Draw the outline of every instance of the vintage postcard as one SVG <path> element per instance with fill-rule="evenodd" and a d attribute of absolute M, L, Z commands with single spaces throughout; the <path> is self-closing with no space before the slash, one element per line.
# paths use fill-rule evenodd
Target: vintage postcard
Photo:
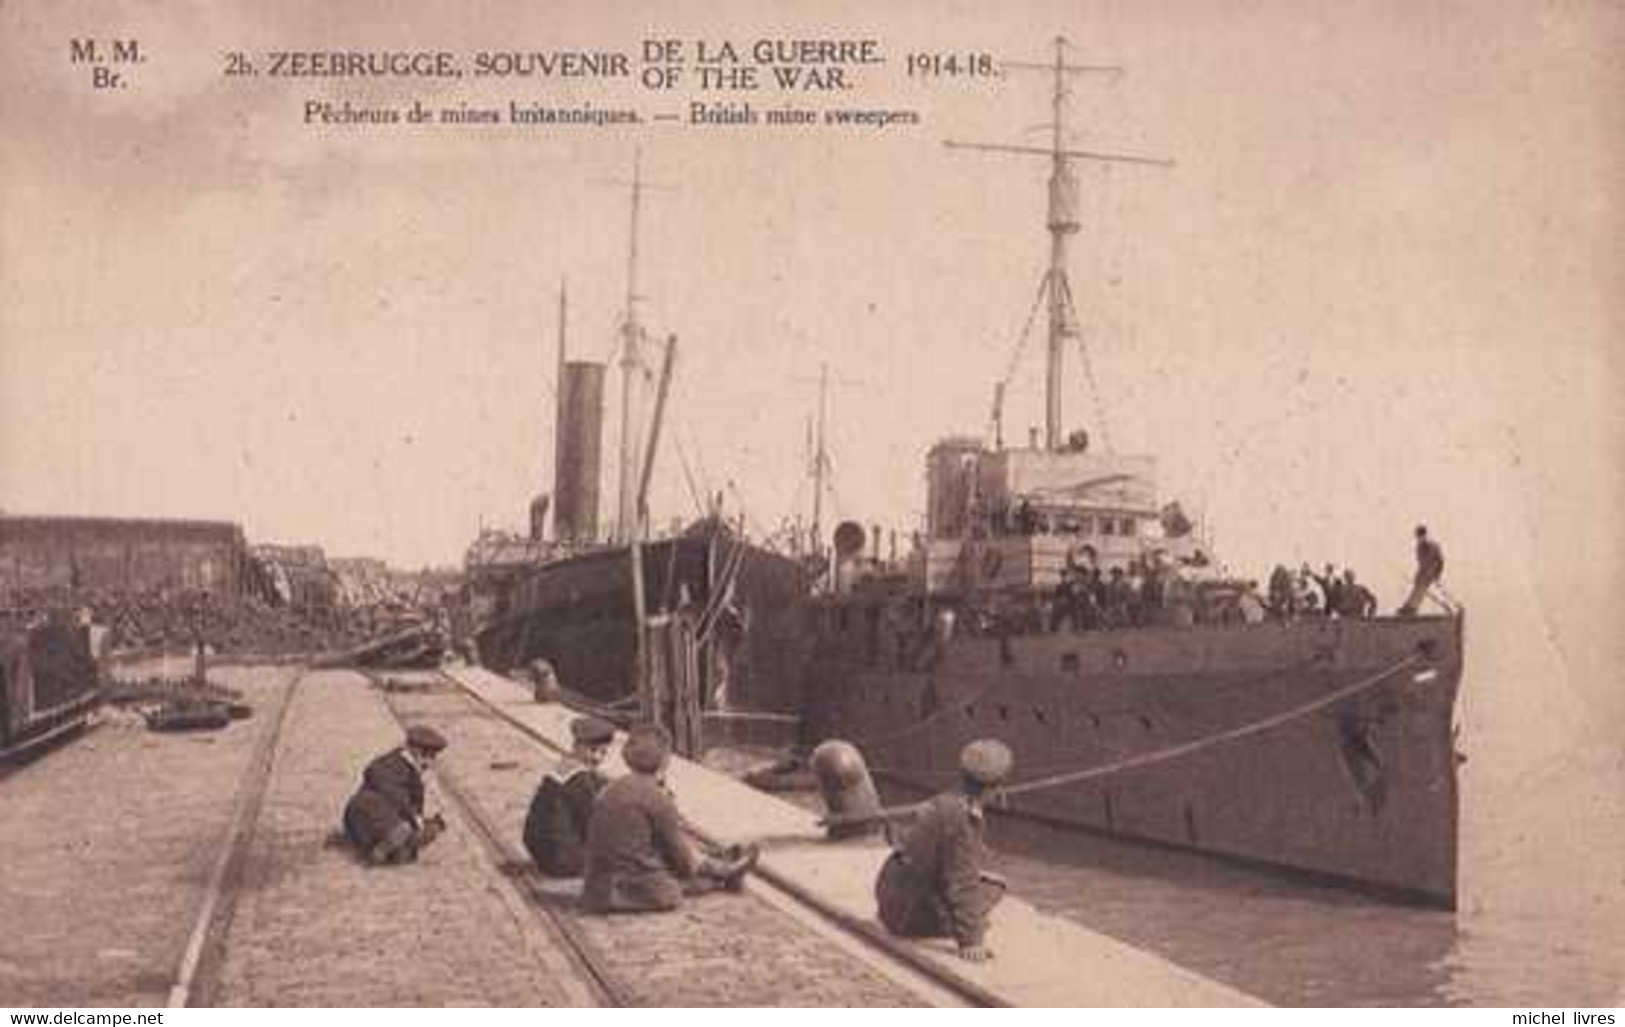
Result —
<path fill-rule="evenodd" d="M 1625 997 L 1625 653 L 1614 596 L 1624 570 L 1625 10 L 1611 3 L 823 2 L 0 2 L 0 924 L 0 1006 L 1488 1006 L 1587 1022 Z"/>

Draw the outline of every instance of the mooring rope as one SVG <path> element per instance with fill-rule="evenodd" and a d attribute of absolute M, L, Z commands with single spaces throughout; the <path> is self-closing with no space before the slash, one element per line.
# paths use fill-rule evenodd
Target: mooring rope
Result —
<path fill-rule="evenodd" d="M 1413 653 L 1385 669 L 1298 706 L 1244 725 L 1188 742 L 1155 750 L 1109 763 L 1051 775 L 999 788 L 999 795 L 1006 798 L 1107 776 L 1181 758 L 1218 745 L 1259 734 L 1320 711 L 1379 685 L 1401 671 L 1419 662 L 1420 656 Z M 921 773 L 907 768 L 876 766 L 873 770 L 898 774 Z M 943 776 L 953 772 L 925 772 L 931 776 Z"/>
<path fill-rule="evenodd" d="M 624 729 L 630 726 L 640 715 L 635 707 L 637 700 L 635 696 L 625 696 L 608 703 L 599 702 L 580 693 L 559 685 L 559 701 L 568 708 L 576 712 L 595 716 L 616 724 Z"/>

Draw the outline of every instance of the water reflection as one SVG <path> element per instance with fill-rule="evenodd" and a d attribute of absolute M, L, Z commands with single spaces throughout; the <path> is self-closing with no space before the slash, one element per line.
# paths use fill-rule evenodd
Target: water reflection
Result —
<path fill-rule="evenodd" d="M 1190 854 L 1144 847 L 1001 818 L 991 831 L 1002 871 L 1010 876 L 1015 891 L 1033 904 L 1271 1002 L 1286 1005 L 1422 1005 L 1450 1002 L 1448 957 L 1456 940 L 1456 918 L 1448 913 L 1394 906 L 1339 889 L 1294 881 Z"/>

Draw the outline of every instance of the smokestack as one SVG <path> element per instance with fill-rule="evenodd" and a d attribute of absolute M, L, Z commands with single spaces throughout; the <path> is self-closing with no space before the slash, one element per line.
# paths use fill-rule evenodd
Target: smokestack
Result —
<path fill-rule="evenodd" d="M 598 525 L 602 424 L 605 365 L 586 361 L 569 361 L 564 365 L 559 394 L 559 430 L 554 494 L 556 535 L 560 541 L 591 541 L 598 537 Z"/>

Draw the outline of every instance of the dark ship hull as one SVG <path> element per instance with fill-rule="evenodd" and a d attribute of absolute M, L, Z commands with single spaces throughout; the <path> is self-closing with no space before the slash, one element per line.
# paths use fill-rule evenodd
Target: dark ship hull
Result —
<path fill-rule="evenodd" d="M 958 749 L 971 739 L 991 735 L 1007 741 L 1017 756 L 1009 810 L 1058 823 L 1302 871 L 1453 909 L 1456 897 L 1457 781 L 1452 716 L 1462 669 L 1461 618 L 1319 619 L 1251 625 L 1164 627 L 942 639 L 891 627 L 883 604 L 839 600 L 817 610 L 819 638 L 806 687 L 808 726 L 815 738 L 841 737 L 860 745 L 878 774 L 921 788 L 939 788 L 955 778 Z"/>
<path fill-rule="evenodd" d="M 800 563 L 722 532 L 702 532 L 642 545 L 644 593 L 651 618 L 681 608 L 694 617 L 702 639 L 701 678 L 708 704 L 793 714 L 794 706 L 772 686 L 775 682 L 796 678 L 805 662 L 806 642 L 801 634 L 800 605 L 806 591 L 805 572 Z M 544 564 L 518 581 L 497 605 L 496 612 L 476 634 L 480 662 L 501 673 L 541 657 L 551 662 L 562 686 L 575 695 L 606 706 L 636 697 L 636 640 L 630 549 L 621 546 L 601 548 Z"/>

